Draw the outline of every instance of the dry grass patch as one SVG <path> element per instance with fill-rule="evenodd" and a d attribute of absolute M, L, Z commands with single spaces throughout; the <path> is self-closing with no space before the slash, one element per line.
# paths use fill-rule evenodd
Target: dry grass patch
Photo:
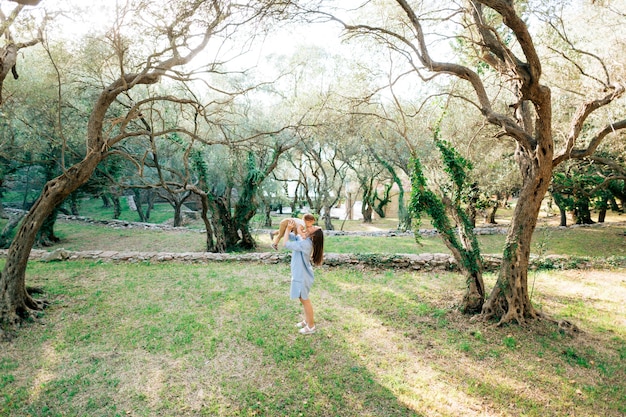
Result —
<path fill-rule="evenodd" d="M 397 274 L 392 283 L 381 273 L 359 285 L 351 279 L 337 287 L 349 295 L 354 307 L 348 315 L 350 320 L 364 323 L 349 333 L 350 345 L 392 391 L 409 404 L 422 404 L 418 409 L 426 415 L 571 415 L 575 409 L 575 415 L 621 415 L 624 411 L 625 387 L 620 378 L 624 376 L 624 327 L 614 333 L 610 328 L 595 329 L 573 336 L 561 333 L 552 322 L 542 321 L 519 327 L 494 328 L 492 323 L 472 322 L 451 307 L 450 298 L 459 300 L 462 292 L 460 279 L 456 286 L 445 276 L 420 276 L 411 281 L 410 274 Z M 552 283 L 558 282 L 552 290 L 568 287 L 568 276 L 552 271 L 542 277 Z M 595 271 L 595 297 L 599 296 L 609 289 L 612 280 L 602 280 L 603 273 Z M 562 299 L 547 314 L 559 316 L 559 310 L 566 309 L 570 300 Z M 590 318 L 596 306 L 589 306 L 589 314 L 568 318 L 580 325 Z M 538 301 L 553 297 L 555 293 L 544 294 L 542 289 L 534 294 Z M 611 404 L 605 404 L 604 398 L 611 398 Z M 411 377 L 411 370 L 420 378 Z M 395 378 L 389 375 L 404 374 Z M 492 284 L 494 277 L 487 277 Z"/>
<path fill-rule="evenodd" d="M 626 271 L 567 270 L 557 273 L 537 273 L 535 279 L 535 294 L 539 297 L 538 301 L 543 307 L 553 312 L 558 318 L 571 319 L 577 321 L 579 326 L 583 326 L 583 330 L 608 331 L 622 333 L 626 327 Z M 579 320 L 584 318 L 584 322 Z"/>

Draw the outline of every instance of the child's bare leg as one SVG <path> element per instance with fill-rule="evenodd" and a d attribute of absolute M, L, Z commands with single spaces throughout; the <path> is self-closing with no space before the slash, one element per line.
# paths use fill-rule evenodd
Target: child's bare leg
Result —
<path fill-rule="evenodd" d="M 288 218 L 281 220 L 281 221 L 279 225 L 279 231 L 274 235 L 272 243 L 272 246 L 276 248 L 278 244 L 285 234 L 286 229 L 290 219 Z"/>

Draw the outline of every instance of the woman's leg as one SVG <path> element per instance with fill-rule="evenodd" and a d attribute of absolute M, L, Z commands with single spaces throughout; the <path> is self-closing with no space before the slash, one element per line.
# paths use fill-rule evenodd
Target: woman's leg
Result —
<path fill-rule="evenodd" d="M 304 310 L 304 312 L 305 320 L 309 328 L 311 329 L 315 327 L 314 316 L 313 308 L 310 299 L 304 299 L 300 298 L 300 301 L 303 306 Z"/>

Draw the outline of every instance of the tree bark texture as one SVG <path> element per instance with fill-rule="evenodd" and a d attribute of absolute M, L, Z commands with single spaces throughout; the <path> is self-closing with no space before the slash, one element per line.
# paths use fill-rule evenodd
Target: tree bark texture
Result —
<path fill-rule="evenodd" d="M 113 206 L 114 209 L 113 216 L 114 219 L 119 219 L 121 216 L 122 209 L 121 208 L 121 203 L 119 195 L 116 194 L 112 196 Z"/>
<path fill-rule="evenodd" d="M 331 212 L 330 213 L 331 207 L 327 205 L 327 206 L 324 207 L 324 212 L 323 216 L 325 229 L 328 230 L 334 230 L 334 227 L 332 223 Z"/>
<path fill-rule="evenodd" d="M 217 208 L 213 205 L 212 205 L 208 194 L 198 186 L 188 185 L 186 187 L 193 193 L 200 197 L 201 205 L 201 217 L 205 226 L 206 234 L 206 251 L 214 253 L 219 252 L 224 252 L 226 248 L 225 247 L 222 233 L 221 237 L 216 232 L 219 226 L 214 227 L 208 216 L 209 212 L 217 213 Z"/>
<path fill-rule="evenodd" d="M 487 214 L 485 217 L 485 223 L 488 224 L 497 224 L 496 220 L 496 214 L 498 207 L 499 203 L 498 202 L 494 202 L 494 203 L 491 207 L 487 208 Z"/>
<path fill-rule="evenodd" d="M 488 299 L 483 306 L 483 315 L 487 318 L 500 318 L 499 323 L 502 324 L 514 321 L 522 325 L 529 319 L 533 319 L 539 316 L 532 305 L 528 291 L 528 269 L 532 236 L 535 229 L 542 202 L 550 183 L 552 172 L 552 150 L 551 135 L 549 140 L 537 143 L 537 152 L 526 153 L 518 148 L 518 162 L 524 173 L 524 182 L 514 212 L 505 243 L 502 262 L 497 281 Z"/>
<path fill-rule="evenodd" d="M 599 212 L 598 215 L 598 223 L 604 223 L 606 218 L 607 211 L 607 207 L 602 207 Z"/>
<path fill-rule="evenodd" d="M 271 210 L 271 206 L 268 204 L 266 204 L 264 208 L 264 227 L 268 228 L 272 228 Z"/>
<path fill-rule="evenodd" d="M 224 252 L 228 248 L 233 247 L 238 243 L 239 236 L 233 222 L 230 206 L 228 203 L 228 198 L 225 196 L 212 196 L 211 203 L 211 211 L 214 213 L 213 218 L 215 223 L 220 225 L 216 229 L 216 235 L 222 235 L 222 239 L 224 243 Z"/>
<path fill-rule="evenodd" d="M 8 251 L 5 267 L 0 274 L 0 318 L 3 323 L 13 324 L 29 316 L 30 310 L 39 310 L 44 306 L 32 298 L 26 291 L 25 276 L 27 262 L 39 230 L 48 217 L 61 202 L 72 192 L 87 181 L 101 159 L 101 153 L 90 153 L 83 161 L 72 167 L 60 176 L 48 182 L 45 186 L 41 194 L 22 221 L 21 225 Z"/>
<path fill-rule="evenodd" d="M 564 208 L 558 207 L 559 208 L 560 218 L 560 224 L 558 224 L 562 227 L 566 227 L 567 225 L 567 212 Z"/>
<path fill-rule="evenodd" d="M 145 217 L 143 209 L 142 201 L 141 190 L 137 189 L 138 188 L 133 188 L 133 194 L 136 208 L 139 219 L 142 222 L 147 222 L 148 219 Z"/>

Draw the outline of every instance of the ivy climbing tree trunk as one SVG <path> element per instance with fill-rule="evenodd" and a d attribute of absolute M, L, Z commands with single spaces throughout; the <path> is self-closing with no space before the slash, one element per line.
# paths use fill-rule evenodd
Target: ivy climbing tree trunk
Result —
<path fill-rule="evenodd" d="M 405 200 L 405 190 L 402 182 L 393 166 L 388 162 L 383 159 L 372 149 L 372 153 L 380 164 L 385 167 L 392 177 L 393 183 L 395 183 L 398 188 L 398 216 L 399 220 L 398 225 L 398 230 L 405 231 L 411 230 L 411 217 L 406 207 Z M 391 184 L 389 187 L 389 192 L 391 189 Z"/>
<path fill-rule="evenodd" d="M 446 142 L 439 140 L 439 125 L 435 129 L 435 142 L 441 153 L 446 172 L 450 178 L 450 183 L 439 188 L 440 197 L 428 188 L 421 164 L 418 158 L 414 155 L 411 179 L 412 185 L 412 191 L 410 205 L 410 212 L 419 220 L 423 211 L 429 214 L 434 226 L 447 247 L 451 252 L 466 280 L 466 291 L 460 304 L 459 309 L 463 312 L 469 314 L 481 313 L 485 297 L 485 290 L 483 278 L 483 266 L 478 242 L 474 233 L 474 228 L 465 211 L 461 206 L 461 196 L 467 188 L 466 179 L 466 171 L 471 169 L 471 164 L 463 158 Z"/>
<path fill-rule="evenodd" d="M 373 208 L 380 218 L 386 218 L 385 210 L 386 206 L 391 202 L 390 193 L 393 186 L 393 182 L 389 184 L 383 184 L 384 190 L 382 196 L 379 196 L 377 190 L 374 190 L 373 201 Z"/>
<path fill-rule="evenodd" d="M 372 223 L 372 217 L 373 209 L 372 205 L 373 195 L 373 186 L 372 184 L 373 180 L 369 180 L 366 178 L 360 178 L 362 193 L 362 201 L 361 212 L 363 219 L 363 223 L 370 224 Z"/>
<path fill-rule="evenodd" d="M 260 186 L 276 167 L 280 157 L 286 150 L 290 149 L 293 145 L 284 145 L 276 144 L 267 161 L 256 161 L 254 154 L 251 151 L 248 156 L 246 177 L 241 187 L 239 199 L 235 205 L 233 219 L 235 228 L 240 234 L 240 241 L 236 244 L 245 249 L 251 249 L 256 247 L 256 243 L 250 231 L 250 222 L 256 213 L 258 208 L 258 204 L 256 200 L 256 195 Z"/>

